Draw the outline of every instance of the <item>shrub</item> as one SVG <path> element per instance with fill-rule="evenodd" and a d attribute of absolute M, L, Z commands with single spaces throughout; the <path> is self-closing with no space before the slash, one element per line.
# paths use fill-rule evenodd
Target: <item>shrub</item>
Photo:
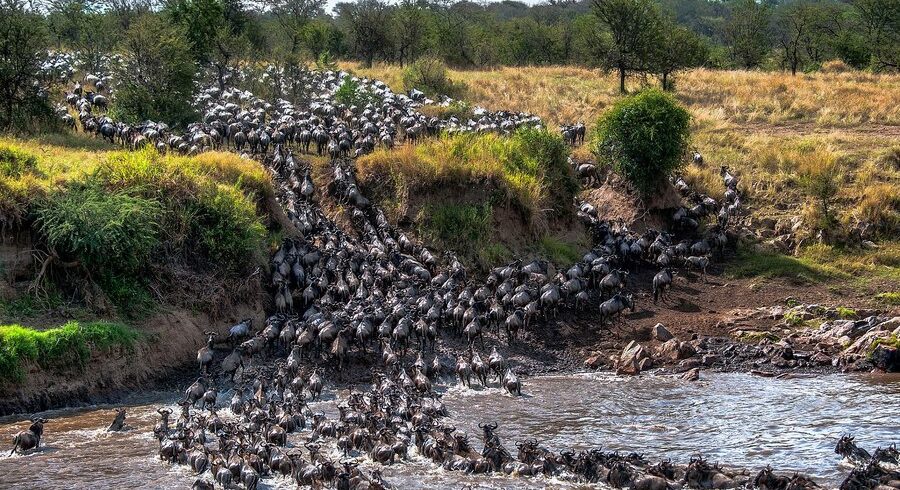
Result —
<path fill-rule="evenodd" d="M 403 73 L 403 87 L 407 92 L 413 89 L 419 90 L 431 97 L 445 95 L 454 98 L 462 98 L 467 88 L 463 82 L 454 82 L 449 78 L 447 65 L 440 59 L 435 57 L 423 57 L 408 66 Z"/>
<path fill-rule="evenodd" d="M 361 88 L 357 80 L 350 76 L 346 76 L 336 92 L 334 97 L 337 102 L 349 106 L 353 105 L 362 106 L 370 102 L 374 101 L 375 95 Z"/>
<path fill-rule="evenodd" d="M 202 249 L 206 252 L 208 259 L 222 267 L 230 269 L 239 269 L 251 262 L 248 258 L 257 256 L 263 247 L 266 236 L 266 230 L 257 217 L 255 203 L 242 193 L 237 185 L 218 184 L 205 190 L 199 198 L 194 215 L 196 233 Z"/>
<path fill-rule="evenodd" d="M 490 229 L 492 217 L 492 209 L 489 203 L 481 204 L 456 204 L 426 205 L 423 210 L 424 218 L 422 229 L 424 233 L 445 246 L 449 246 L 464 254 L 478 250 L 487 233 Z"/>
<path fill-rule="evenodd" d="M 98 322 L 81 324 L 73 321 L 60 327 L 46 330 L 36 330 L 18 325 L 8 325 L 0 326 L 0 381 L 22 382 L 25 375 L 23 364 L 27 362 L 35 362 L 43 367 L 65 367 L 74 364 L 83 366 L 89 359 L 93 349 L 108 350 L 115 347 L 132 349 L 139 336 L 138 332 L 127 326 L 118 323 Z"/>
<path fill-rule="evenodd" d="M 162 216 L 162 207 L 158 201 L 133 195 L 124 190 L 109 191 L 95 184 L 74 186 L 56 191 L 37 206 L 36 213 L 39 230 L 46 238 L 48 245 L 59 252 L 78 259 L 86 267 L 109 271 L 134 272 L 142 268 L 159 242 L 159 227 Z"/>
<path fill-rule="evenodd" d="M 20 178 L 23 174 L 35 171 L 37 167 L 37 159 L 33 154 L 10 145 L 1 144 L 0 147 L 0 177 L 5 177 Z"/>
<path fill-rule="evenodd" d="M 797 158 L 795 171 L 800 185 L 808 197 L 812 198 L 818 207 L 818 212 L 809 214 L 819 216 L 811 225 L 821 230 L 827 229 L 834 224 L 834 217 L 831 212 L 831 203 L 839 189 L 838 175 L 839 171 L 837 160 L 832 153 L 822 151 L 812 151 L 801 155 Z"/>
<path fill-rule="evenodd" d="M 648 89 L 620 100 L 598 120 L 594 151 L 600 159 L 610 164 L 642 193 L 648 194 L 656 190 L 661 182 L 665 181 L 680 165 L 688 143 L 690 115 L 672 96 L 655 89 Z"/>

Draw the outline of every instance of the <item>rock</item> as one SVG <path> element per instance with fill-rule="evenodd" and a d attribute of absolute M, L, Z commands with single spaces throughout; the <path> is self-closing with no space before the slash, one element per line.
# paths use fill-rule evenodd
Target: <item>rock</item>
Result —
<path fill-rule="evenodd" d="M 640 373 L 640 367 L 639 363 L 636 359 L 632 358 L 628 362 L 620 363 L 617 368 L 617 374 L 636 375 Z"/>
<path fill-rule="evenodd" d="M 662 323 L 658 323 L 653 327 L 652 332 L 653 338 L 661 342 L 665 342 L 670 340 L 674 338 L 674 337 L 666 328 Z"/>
<path fill-rule="evenodd" d="M 900 349 L 883 344 L 879 344 L 873 351 L 871 357 L 872 364 L 878 369 L 887 372 L 900 372 Z"/>
<path fill-rule="evenodd" d="M 690 358 L 682 361 L 678 364 L 679 369 L 692 369 L 700 366 L 700 361 L 695 358 Z"/>
<path fill-rule="evenodd" d="M 625 374 L 638 374 L 641 370 L 651 366 L 651 361 L 649 360 L 650 354 L 640 344 L 635 341 L 631 341 L 623 350 L 616 365 L 618 373 Z"/>
<path fill-rule="evenodd" d="M 716 363 L 720 360 L 719 356 L 714 354 L 707 354 L 702 357 L 701 362 L 704 366 L 710 366 Z"/>
<path fill-rule="evenodd" d="M 657 350 L 657 357 L 673 362 L 692 357 L 696 354 L 696 351 L 690 343 L 677 341 L 679 340 L 673 338 L 663 343 Z"/>
<path fill-rule="evenodd" d="M 645 358 L 640 360 L 638 364 L 638 367 L 639 371 L 644 371 L 652 367 L 653 363 L 651 358 L 647 357 Z"/>
<path fill-rule="evenodd" d="M 826 354 L 822 352 L 817 352 L 812 355 L 809 359 L 811 363 L 821 366 L 826 366 L 832 364 L 832 358 Z"/>
<path fill-rule="evenodd" d="M 686 372 L 681 375 L 681 379 L 687 381 L 699 381 L 700 375 L 699 377 L 700 369 L 695 367 Z"/>
<path fill-rule="evenodd" d="M 863 240 L 862 243 L 863 248 L 869 249 L 870 250 L 879 248 L 879 246 L 873 242 L 869 240 Z"/>
<path fill-rule="evenodd" d="M 591 369 L 597 369 L 605 364 L 600 355 L 592 355 L 586 359 L 584 363 L 587 368 Z"/>

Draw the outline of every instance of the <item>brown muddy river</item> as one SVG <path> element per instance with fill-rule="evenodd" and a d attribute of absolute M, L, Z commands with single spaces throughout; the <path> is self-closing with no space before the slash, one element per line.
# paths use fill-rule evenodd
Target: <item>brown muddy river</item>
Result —
<path fill-rule="evenodd" d="M 445 391 L 444 401 L 451 414 L 449 422 L 478 439 L 478 422 L 498 422 L 498 434 L 508 447 L 525 438 L 535 438 L 551 450 L 597 448 L 641 452 L 652 459 L 668 458 L 684 463 L 694 454 L 755 472 L 769 463 L 781 472 L 796 471 L 808 474 L 826 487 L 837 487 L 846 471 L 833 449 L 839 435 L 852 432 L 861 446 L 870 450 L 900 441 L 900 375 L 833 375 L 784 379 L 766 379 L 743 374 L 704 374 L 701 382 L 690 383 L 668 377 L 648 375 L 625 379 L 604 373 L 526 378 L 523 398 L 513 398 L 494 388 L 469 390 L 455 385 Z M 168 466 L 156 458 L 157 443 L 151 432 L 161 403 L 174 403 L 174 395 L 157 394 L 135 399 L 128 409 L 127 423 L 134 429 L 120 433 L 104 432 L 114 414 L 109 406 L 52 411 L 42 415 L 52 420 L 46 425 L 43 449 L 33 454 L 8 456 L 13 434 L 27 427 L 24 417 L 0 419 L 0 488 L 70 489 L 75 488 L 189 488 L 194 479 L 186 466 Z M 555 480 L 473 476 L 439 470 L 413 455 L 412 462 L 384 469 L 385 478 L 397 488 L 557 488 L 570 486 Z M 293 488 L 292 482 L 267 477 L 262 488 Z M 313 404 L 312 408 L 336 416 L 333 400 Z M 292 441 L 298 445 L 308 432 L 294 433 Z"/>

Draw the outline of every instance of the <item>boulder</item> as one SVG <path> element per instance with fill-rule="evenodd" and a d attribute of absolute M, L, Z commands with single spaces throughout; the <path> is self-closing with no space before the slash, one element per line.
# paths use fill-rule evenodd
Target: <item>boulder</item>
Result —
<path fill-rule="evenodd" d="M 623 350 L 616 365 L 618 374 L 637 374 L 642 370 L 650 366 L 649 353 L 638 343 L 632 340 Z"/>
<path fill-rule="evenodd" d="M 887 372 L 900 372 L 900 351 L 898 348 L 889 346 L 884 344 L 879 344 L 873 351 L 870 359 L 873 365 L 878 369 Z"/>
<path fill-rule="evenodd" d="M 657 356 L 662 359 L 673 362 L 689 358 L 695 355 L 696 351 L 690 343 L 682 342 L 674 338 L 663 343 L 657 350 Z"/>
<path fill-rule="evenodd" d="M 665 342 L 670 340 L 674 338 L 674 337 L 666 328 L 662 323 L 658 323 L 653 327 L 652 332 L 653 338 L 661 342 Z"/>
<path fill-rule="evenodd" d="M 605 364 L 600 355 L 595 354 L 587 358 L 584 363 L 587 368 L 591 369 L 597 369 Z"/>
<path fill-rule="evenodd" d="M 699 373 L 700 375 L 700 369 L 696 367 L 687 371 L 681 375 L 681 379 L 687 381 L 698 381 L 700 378 Z"/>
<path fill-rule="evenodd" d="M 816 365 L 823 366 L 832 365 L 832 358 L 826 354 L 822 352 L 817 352 L 810 357 L 810 362 Z"/>

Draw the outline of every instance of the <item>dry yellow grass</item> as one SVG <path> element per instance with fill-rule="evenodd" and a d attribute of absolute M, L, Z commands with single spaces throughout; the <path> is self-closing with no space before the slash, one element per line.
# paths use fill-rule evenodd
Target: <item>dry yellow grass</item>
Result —
<path fill-rule="evenodd" d="M 900 75 L 872 74 L 856 71 L 791 75 L 778 72 L 732 71 L 696 69 L 678 75 L 676 95 L 692 112 L 697 119 L 731 123 L 806 124 L 829 127 L 851 126 L 862 123 L 900 125 Z M 450 71 L 451 80 L 466 82 L 468 89 L 466 99 L 487 108 L 525 111 L 540 115 L 551 125 L 581 121 L 590 124 L 619 97 L 615 76 L 601 71 L 577 67 L 506 67 L 493 70 Z M 347 63 L 342 66 L 361 75 L 381 79 L 395 90 L 402 90 L 401 70 L 398 66 L 380 64 L 365 70 L 357 63 Z M 635 89 L 654 80 L 633 79 L 628 88 Z"/>

